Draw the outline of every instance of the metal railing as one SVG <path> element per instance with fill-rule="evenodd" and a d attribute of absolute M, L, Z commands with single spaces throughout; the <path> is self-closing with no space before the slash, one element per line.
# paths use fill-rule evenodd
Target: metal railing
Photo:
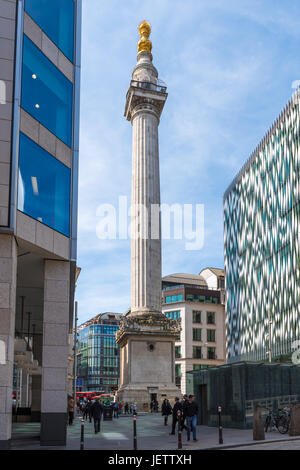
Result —
<path fill-rule="evenodd" d="M 131 86 L 137 88 L 141 88 L 145 90 L 153 91 L 162 93 L 166 93 L 167 88 L 165 85 L 155 84 L 151 82 L 144 82 L 135 80 L 131 80 Z"/>

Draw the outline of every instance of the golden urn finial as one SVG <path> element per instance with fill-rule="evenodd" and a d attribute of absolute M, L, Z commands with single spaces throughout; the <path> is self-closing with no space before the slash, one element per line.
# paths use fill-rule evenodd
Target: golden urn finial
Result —
<path fill-rule="evenodd" d="M 151 24 L 146 21 L 144 21 L 140 23 L 138 28 L 141 39 L 138 43 L 138 52 L 147 51 L 145 52 L 151 53 L 152 47 L 152 42 L 148 39 L 150 35 L 151 31 Z"/>

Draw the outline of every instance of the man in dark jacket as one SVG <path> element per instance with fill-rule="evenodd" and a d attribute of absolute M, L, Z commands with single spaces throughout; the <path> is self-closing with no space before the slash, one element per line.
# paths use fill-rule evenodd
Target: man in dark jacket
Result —
<path fill-rule="evenodd" d="M 95 433 L 101 432 L 100 431 L 100 424 L 101 418 L 103 411 L 103 407 L 101 403 L 100 403 L 98 399 L 97 398 L 93 404 L 92 403 L 91 409 L 91 413 L 93 417 L 94 421 L 94 423 Z"/>
<path fill-rule="evenodd" d="M 186 417 L 185 409 L 189 402 L 188 397 L 186 394 L 182 396 L 184 397 L 183 398 L 181 402 L 182 410 L 182 411 L 181 430 L 186 429 L 187 431 L 187 426 L 184 424 Z"/>
<path fill-rule="evenodd" d="M 179 410 L 182 415 L 182 406 L 180 402 L 178 397 L 175 398 L 175 403 L 172 412 L 172 432 L 169 434 L 174 435 L 175 435 L 175 431 L 176 423 L 178 420 L 178 412 Z M 180 422 L 179 421 L 178 426 L 180 426 Z"/>
<path fill-rule="evenodd" d="M 190 433 L 192 429 L 193 435 L 193 440 L 197 442 L 196 433 L 197 420 L 198 410 L 198 406 L 196 402 L 195 403 L 195 399 L 194 395 L 189 395 L 189 401 L 185 408 L 185 412 L 187 424 L 187 438 L 188 442 L 190 439 Z"/>
<path fill-rule="evenodd" d="M 170 402 L 169 403 L 168 399 L 164 399 L 161 410 L 162 412 L 162 416 L 164 416 L 164 425 L 167 425 L 168 417 L 171 413 L 172 415 L 172 408 Z"/>

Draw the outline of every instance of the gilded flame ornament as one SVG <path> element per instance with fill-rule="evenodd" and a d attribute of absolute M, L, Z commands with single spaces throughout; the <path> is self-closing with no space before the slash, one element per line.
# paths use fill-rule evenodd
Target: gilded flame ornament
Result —
<path fill-rule="evenodd" d="M 150 35 L 151 31 L 151 24 L 146 21 L 144 21 L 139 24 L 139 28 L 138 28 L 141 39 L 138 43 L 138 52 L 147 51 L 145 52 L 151 53 L 152 47 L 152 42 L 148 39 Z"/>

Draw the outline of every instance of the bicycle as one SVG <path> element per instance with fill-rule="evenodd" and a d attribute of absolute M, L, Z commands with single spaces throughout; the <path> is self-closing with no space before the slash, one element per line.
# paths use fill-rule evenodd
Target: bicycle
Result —
<path fill-rule="evenodd" d="M 289 429 L 290 419 L 290 414 L 288 410 L 284 409 L 280 409 L 276 410 L 268 410 L 268 414 L 266 418 L 265 425 L 265 431 L 266 433 L 270 427 L 271 432 L 273 427 L 276 427 L 278 431 L 282 434 L 283 434 L 287 433 Z"/>

